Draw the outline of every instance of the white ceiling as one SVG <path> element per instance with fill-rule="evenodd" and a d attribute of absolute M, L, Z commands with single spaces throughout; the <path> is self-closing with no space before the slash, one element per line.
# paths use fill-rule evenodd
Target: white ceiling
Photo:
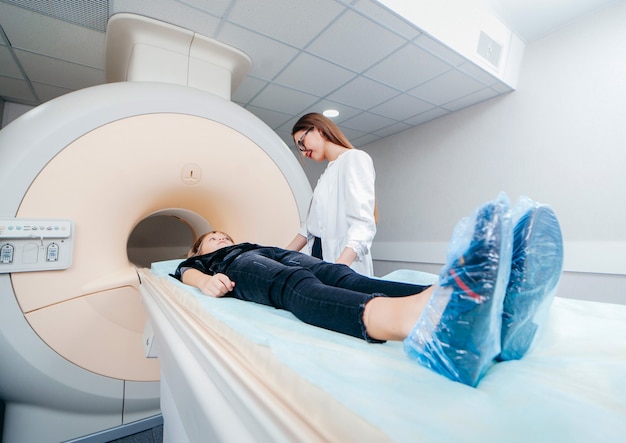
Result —
<path fill-rule="evenodd" d="M 236 47 L 249 55 L 253 62 L 252 70 L 233 95 L 233 100 L 261 118 L 290 144 L 289 132 L 293 123 L 303 113 L 333 108 L 340 111 L 337 122 L 355 145 L 359 146 L 510 91 L 510 87 L 372 0 L 88 0 L 0 0 L 0 97 L 7 101 L 29 105 L 37 105 L 71 91 L 104 83 L 105 30 L 108 17 L 119 12 L 137 13 L 186 28 Z M 615 0 L 485 0 L 488 5 L 524 42 L 529 43 L 575 19 Z"/>

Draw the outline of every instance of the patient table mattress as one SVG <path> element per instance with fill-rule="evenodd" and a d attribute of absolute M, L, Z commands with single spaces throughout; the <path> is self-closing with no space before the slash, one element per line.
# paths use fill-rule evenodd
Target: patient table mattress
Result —
<path fill-rule="evenodd" d="M 358 339 L 304 324 L 288 312 L 230 298 L 214 299 L 168 276 L 176 267 L 178 260 L 154 263 L 149 278 L 155 278 L 171 297 L 177 298 L 193 316 L 232 340 L 243 343 L 242 358 L 255 359 L 255 347 L 270 351 L 272 364 L 284 369 L 265 368 L 265 374 L 284 374 L 286 368 L 304 383 L 327 395 L 330 403 L 317 405 L 318 414 L 328 414 L 327 420 L 333 420 L 333 402 L 355 415 L 354 428 L 365 423 L 369 431 L 363 434 L 349 432 L 342 437 L 362 441 L 365 434 L 372 441 L 386 440 L 400 442 L 432 441 L 521 442 L 537 441 L 554 442 L 624 441 L 626 437 L 626 306 L 568 299 L 556 297 L 547 324 L 529 352 L 522 360 L 499 363 L 491 367 L 476 389 L 453 382 L 418 365 L 404 354 L 401 343 L 370 344 Z M 437 276 L 413 271 L 397 271 L 387 278 L 423 284 L 430 284 Z M 285 390 L 296 389 L 285 385 L 285 377 L 274 384 Z"/>

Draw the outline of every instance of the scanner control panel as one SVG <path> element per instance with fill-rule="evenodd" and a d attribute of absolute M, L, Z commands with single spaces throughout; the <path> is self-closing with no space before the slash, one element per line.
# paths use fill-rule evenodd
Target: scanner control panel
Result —
<path fill-rule="evenodd" d="M 9 218 L 0 218 L 0 273 L 25 272 L 66 269 L 71 266 L 73 247 L 73 223 L 69 220 L 33 219 Z"/>

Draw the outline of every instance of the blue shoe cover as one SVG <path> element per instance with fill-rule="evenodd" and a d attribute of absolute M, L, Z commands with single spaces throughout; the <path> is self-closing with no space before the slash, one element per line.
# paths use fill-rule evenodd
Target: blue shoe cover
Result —
<path fill-rule="evenodd" d="M 504 302 L 501 346 L 502 350 L 498 360 L 510 360 L 522 358 L 531 346 L 539 325 L 545 320 L 554 297 L 562 271 L 563 259 L 563 245 L 560 227 L 556 215 L 549 206 L 539 204 L 523 196 L 513 210 L 513 218 L 516 220 L 514 230 L 511 273 Z"/>
<path fill-rule="evenodd" d="M 503 300 L 510 272 L 512 229 L 508 200 L 502 193 L 496 201 L 487 203 L 476 211 L 472 217 L 461 220 L 455 229 L 447 254 L 447 264 L 443 267 L 432 297 L 409 335 L 404 341 L 404 351 L 420 364 L 452 380 L 475 387 L 500 351 L 500 338 Z"/>

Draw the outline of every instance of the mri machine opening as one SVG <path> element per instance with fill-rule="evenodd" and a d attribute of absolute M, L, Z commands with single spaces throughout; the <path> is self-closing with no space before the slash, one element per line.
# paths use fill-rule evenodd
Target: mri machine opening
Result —
<path fill-rule="evenodd" d="M 150 267 L 151 263 L 167 259 L 186 256 L 188 245 L 192 244 L 195 239 L 193 230 L 186 220 L 187 216 L 163 215 L 153 215 L 141 221 L 132 231 L 128 239 L 127 246 L 128 260 L 138 267 Z M 206 226 L 206 230 L 210 230 L 210 226 Z"/>
<path fill-rule="evenodd" d="M 159 361 L 144 357 L 143 336 L 146 316 L 138 290 L 140 282 L 136 269 L 158 260 L 182 257 L 194 238 L 210 228 L 226 230 L 238 240 L 279 245 L 287 244 L 299 227 L 310 199 L 311 187 L 294 155 L 271 129 L 247 111 L 225 99 L 206 92 L 172 84 L 141 82 L 122 82 L 93 87 L 63 96 L 32 110 L 0 131 L 0 185 L 4 191 L 0 200 L 0 217 L 6 226 L 13 220 L 70 220 L 71 265 L 64 269 L 12 272 L 10 267 L 0 268 L 0 398 L 6 403 L 4 433 L 6 441 L 46 441 L 74 438 L 159 414 Z M 11 243 L 5 228 L 1 242 Z"/>

